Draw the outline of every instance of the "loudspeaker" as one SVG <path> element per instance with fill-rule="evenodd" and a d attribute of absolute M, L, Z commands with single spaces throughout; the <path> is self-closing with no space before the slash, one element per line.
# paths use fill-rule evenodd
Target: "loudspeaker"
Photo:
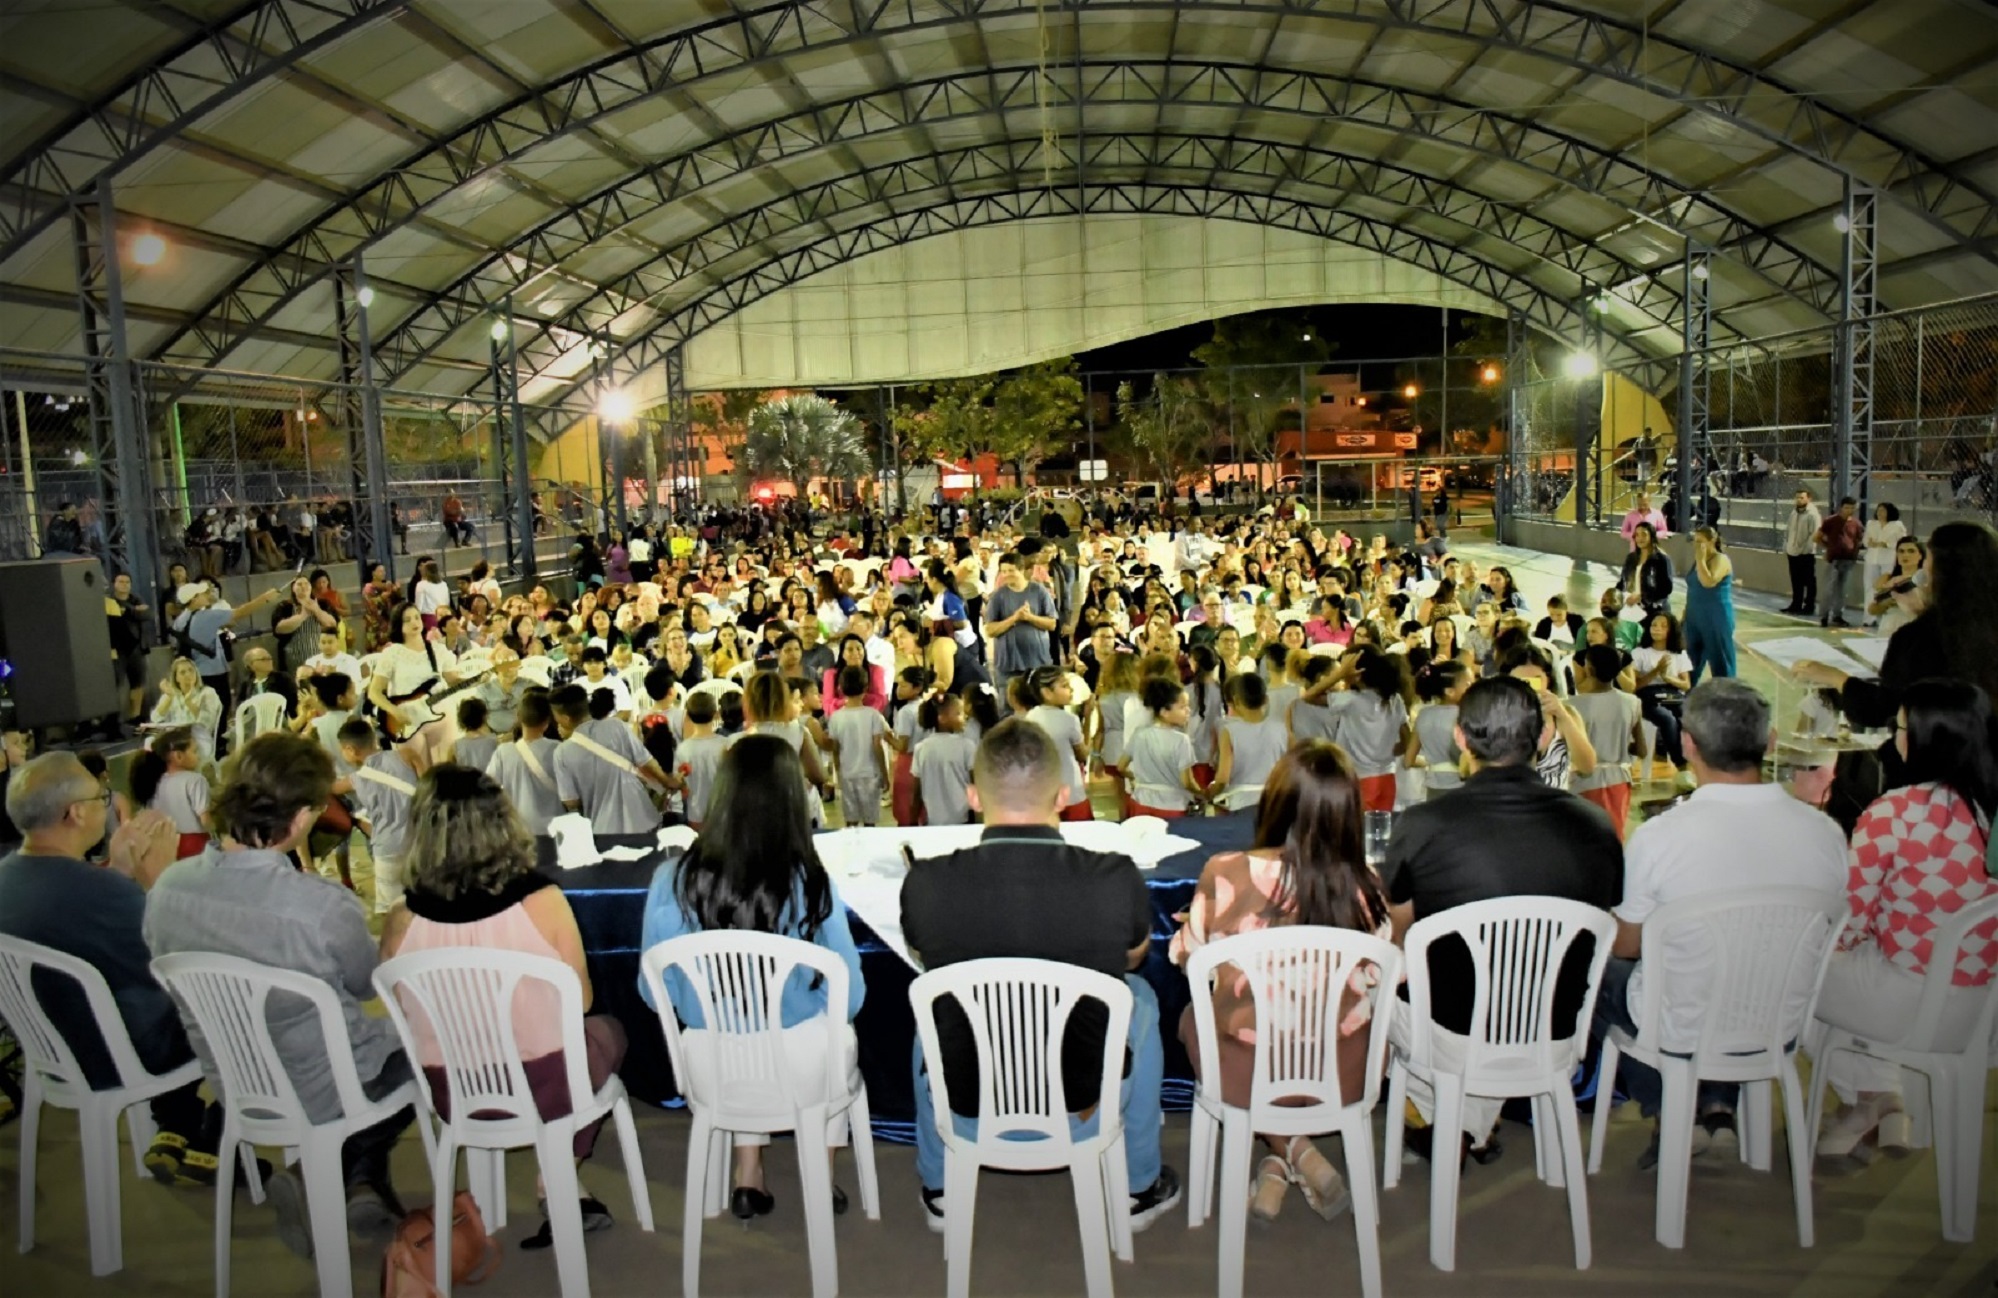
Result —
<path fill-rule="evenodd" d="M 0 654 L 12 667 L 9 689 L 16 706 L 16 724 L 24 728 L 77 724 L 119 712 L 122 694 L 111 649 L 106 608 L 108 584 L 99 563 L 91 558 L 37 560 L 0 564 Z"/>

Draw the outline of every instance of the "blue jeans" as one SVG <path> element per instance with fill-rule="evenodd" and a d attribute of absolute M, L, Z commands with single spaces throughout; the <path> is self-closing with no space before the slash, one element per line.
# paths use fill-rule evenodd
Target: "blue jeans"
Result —
<path fill-rule="evenodd" d="M 1607 963 L 1595 1008 L 1592 1032 L 1599 1047 L 1611 1026 L 1634 1036 L 1639 1030 L 1628 1003 L 1628 986 L 1638 961 L 1612 956 Z M 1620 1083 L 1626 1094 L 1639 1103 L 1643 1117 L 1656 1118 L 1662 1103 L 1662 1078 L 1656 1068 L 1622 1054 L 1617 1079 L 1598 1078 L 1598 1086 Z M 1739 1085 L 1735 1083 L 1702 1082 L 1697 1085 L 1696 1116 L 1718 1109 L 1734 1112 L 1738 1101 Z M 1687 1056 L 1668 1051 L 1678 1058 Z"/>
<path fill-rule="evenodd" d="M 1119 1101 L 1129 1185 L 1134 1194 L 1154 1184 L 1161 1171 L 1161 1088 L 1163 1073 L 1163 1054 L 1159 1031 L 1159 1008 L 1154 990 L 1140 974 L 1126 973 L 1124 981 L 1131 989 L 1134 1001 L 1127 1043 L 1131 1058 L 1129 1074 L 1122 1080 Z M 917 1170 L 921 1186 L 934 1192 L 943 1189 L 945 1150 L 936 1125 L 932 1097 L 919 1038 L 915 1045 L 912 1064 L 915 1082 Z M 1093 1112 L 1088 1119 L 1071 1118 L 1071 1138 L 1088 1139 L 1097 1133 L 1099 1115 Z M 978 1119 L 953 1114 L 954 1129 L 960 1138 L 976 1139 Z"/>

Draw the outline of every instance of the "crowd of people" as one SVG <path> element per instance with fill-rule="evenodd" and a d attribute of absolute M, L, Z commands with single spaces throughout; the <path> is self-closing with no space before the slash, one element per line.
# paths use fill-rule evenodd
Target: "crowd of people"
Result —
<path fill-rule="evenodd" d="M 670 820 L 696 829 L 695 845 L 658 868 L 637 943 L 729 927 L 787 934 L 837 951 L 852 973 L 848 1005 L 800 982 L 784 993 L 784 1025 L 823 1082 L 825 1051 L 853 1052 L 865 981 L 842 903 L 813 843 L 823 826 L 984 824 L 978 846 L 910 868 L 900 909 L 909 946 L 926 968 L 1000 954 L 1066 962 L 1124 979 L 1135 1001 L 1120 1099 L 1135 1228 L 1157 1219 L 1180 1195 L 1158 1145 L 1163 1030 L 1144 964 L 1154 920 L 1131 859 L 1067 844 L 1060 822 L 1091 817 L 1241 815 L 1244 847 L 1209 859 L 1168 954 L 1272 924 L 1328 925 L 1401 939 L 1414 922 L 1491 897 L 1561 896 L 1614 912 L 1617 933 L 1594 1024 L 1579 1023 L 1590 951 L 1560 976 L 1559 1031 L 1630 1030 L 1646 977 L 1697 978 L 1700 952 L 1674 941 L 1661 971 L 1641 961 L 1646 917 L 1684 897 L 1798 885 L 1845 897 L 1852 917 L 1824 985 L 1819 1018 L 1865 1035 L 1909 1013 L 1935 925 L 1993 891 L 1989 824 L 1998 807 L 1998 534 L 1953 522 L 1887 571 L 1902 620 L 1875 680 L 1799 666 L 1877 746 L 1799 762 L 1786 784 L 1765 775 L 1782 723 L 1762 694 L 1734 676 L 1732 571 L 1719 533 L 1702 528 L 1683 580 L 1658 544 L 1659 520 L 1633 520 L 1631 558 L 1590 617 L 1556 594 L 1536 619 L 1509 571 L 1456 554 L 1435 519 L 1402 544 L 1312 525 L 1295 506 L 1150 530 L 1098 515 L 1029 533 L 944 515 L 899 526 L 873 515 L 814 531 L 800 514 L 750 509 L 704 524 L 578 539 L 572 599 L 543 584 L 508 596 L 482 567 L 451 583 L 427 560 L 406 586 L 371 579 L 356 618 L 313 572 L 268 597 L 278 643 L 249 653 L 236 680 L 212 642 L 244 615 L 190 580 L 162 612 L 188 644 L 154 713 L 161 727 L 122 794 L 73 755 L 9 753 L 8 811 L 26 842 L 0 865 L 0 931 L 79 953 L 103 970 L 149 1065 L 207 1055 L 145 969 L 167 951 L 223 951 L 322 977 L 345 1004 L 357 1068 L 371 1097 L 420 1075 L 442 1090 L 435 1054 L 409 1058 L 385 1021 L 361 1012 L 376 961 L 399 951 L 485 945 L 558 957 L 591 989 L 581 938 L 560 887 L 535 869 L 535 838 L 573 811 L 603 836 L 646 835 Z M 1908 1143 L 1896 1069 L 1843 1059 L 1830 1073 L 1844 1104 L 1819 1136 L 1820 1154 L 1844 1159 Z M 1273 1218 L 1292 1185 L 1326 1217 L 1349 1202 L 1340 1172 L 1309 1139 L 1265 1136 L 1250 1211 Z M 161 1135 L 146 1162 L 166 1182 L 213 1180 L 216 1116 L 192 1089 L 155 1104 Z M 384 1159 L 408 1114 L 349 1140 L 350 1221 L 386 1224 L 401 1211 Z M 1498 1106 L 1472 1099 L 1438 1145 L 1431 1097 L 1413 1084 L 1414 1146 L 1437 1157 L 1499 1158 Z M 1447 942 L 1430 954 L 1438 1057 L 1462 1048 L 1472 1010 L 1470 952 Z M 1246 1093 L 1255 1008 L 1239 978 L 1217 986 L 1223 1095 Z M 926 1060 L 914 1058 L 921 1207 L 937 1230 L 948 1212 Z M 1998 964 L 1998 933 L 1981 930 L 1955 971 L 1944 1030 L 1967 1033 Z M 1358 1041 L 1378 1013 L 1404 1050 L 1412 1027 L 1407 1003 L 1359 976 L 1342 993 L 1341 1036 Z M 960 1131 L 978 1120 L 967 1025 L 944 1019 L 942 1089 Z M 1069 1096 L 1097 1094 L 1105 1020 L 1078 1013 L 1061 1064 Z M 557 1034 L 529 1013 L 519 1037 L 540 1102 L 566 1102 Z M 773 1209 L 758 1142 L 738 1140 L 730 1208 L 746 1221 Z M 332 1101 L 322 1049 L 286 1027 L 278 1039 L 308 1104 Z M 279 723 L 218 763 L 230 702 L 269 695 Z M 1735 1140 L 1733 1088 L 1702 1084 L 1695 1152 Z M 593 1084 L 617 1069 L 627 1044 L 616 1023 L 593 1016 L 586 1037 Z M 1660 1103 L 1657 1075 L 1626 1057 L 1622 1085 L 1649 1117 Z M 1378 863 L 1362 843 L 1369 816 L 1402 811 Z M 665 988 L 690 1036 L 704 1028 L 688 987 Z M 1366 1057 L 1340 1050 L 1341 1090 L 1358 1095 Z M 356 881 L 349 847 L 365 836 L 373 881 Z M 1697 1023 L 1673 1020 L 1666 1048 L 1689 1047 Z M 1637 821 L 1634 790 L 1672 802 Z M 585 1190 L 586 1225 L 611 1218 Z"/>

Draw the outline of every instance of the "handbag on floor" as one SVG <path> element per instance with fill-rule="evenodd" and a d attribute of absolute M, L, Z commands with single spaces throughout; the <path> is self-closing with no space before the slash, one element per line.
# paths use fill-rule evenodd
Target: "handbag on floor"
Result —
<path fill-rule="evenodd" d="M 440 1298 L 435 1283 L 435 1225 L 432 1209 L 409 1210 L 388 1247 L 383 1264 L 381 1298 Z M 480 1283 L 497 1269 L 502 1249 L 489 1235 L 472 1194 L 460 1190 L 452 1201 L 451 1240 L 452 1284 Z"/>

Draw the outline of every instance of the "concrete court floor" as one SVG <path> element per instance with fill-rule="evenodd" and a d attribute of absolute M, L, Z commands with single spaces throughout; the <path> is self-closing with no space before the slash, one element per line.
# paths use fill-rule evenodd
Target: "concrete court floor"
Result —
<path fill-rule="evenodd" d="M 1986 1106 L 1979 1241 L 1957 1246 L 1941 1240 L 1933 1158 L 1926 1153 L 1857 1170 L 1821 1168 L 1815 1178 L 1817 1246 L 1798 1248 L 1785 1146 L 1779 1138 L 1773 1173 L 1696 1159 L 1685 1251 L 1666 1251 L 1652 1237 L 1654 1178 L 1634 1168 L 1648 1131 L 1628 1105 L 1613 1116 L 1603 1171 L 1588 1182 L 1595 1264 L 1575 1272 L 1565 1196 L 1533 1178 L 1530 1131 L 1505 1124 L 1506 1155 L 1491 1167 L 1469 1166 L 1462 1185 L 1457 1272 L 1439 1273 L 1428 1264 L 1427 1165 L 1410 1164 L 1398 1189 L 1382 1196 L 1383 1287 L 1392 1294 L 1998 1295 L 1998 1125 Z M 70 1114 L 44 1111 L 36 1250 L 7 1260 L 0 1293 L 21 1298 L 92 1293 L 211 1294 L 212 1194 L 159 1188 L 123 1163 L 126 1271 L 97 1281 L 89 1276 L 75 1123 Z M 615 1140 L 605 1139 L 584 1181 L 617 1215 L 615 1228 L 588 1241 L 594 1293 L 615 1296 L 677 1291 L 687 1123 L 684 1113 L 640 1109 L 639 1126 L 658 1232 L 648 1239 L 633 1221 Z M 1082 1275 L 1072 1198 L 1061 1177 L 982 1177 L 972 1284 L 978 1294 L 1058 1295 L 1082 1292 Z M 856 1202 L 838 1227 L 842 1289 L 848 1296 L 935 1293 L 945 1285 L 940 1241 L 922 1221 L 911 1149 L 879 1143 L 884 1220 L 870 1224 L 860 1214 L 851 1163 L 842 1158 L 838 1178 Z M 702 1279 L 711 1294 L 805 1294 L 810 1286 L 793 1151 L 780 1140 L 767 1163 L 778 1212 L 746 1229 L 727 1216 L 706 1223 Z M 1293 1194 L 1278 1224 L 1250 1230 L 1245 1288 L 1250 1294 L 1297 1295 L 1354 1290 L 1358 1277 L 1350 1215 L 1323 1224 Z M 1182 1206 L 1137 1239 L 1137 1262 L 1113 1270 L 1124 1293 L 1196 1295 L 1214 1292 L 1217 1236 L 1212 1222 L 1189 1233 Z M 239 1200 L 233 1256 L 236 1293 L 275 1297 L 314 1292 L 314 1270 L 277 1243 L 269 1212 Z M 514 1247 L 538 1225 L 530 1158 L 510 1158 L 507 1252 L 499 1274 L 474 1291 L 500 1298 L 556 1293 L 552 1256 Z M 1583 611 L 1616 573 L 1601 566 L 1471 541 L 1460 547 L 1483 567 L 1502 561 L 1514 572 L 1537 618 L 1548 595 L 1562 590 Z M 1746 593 L 1737 600 L 1742 642 L 1784 634 L 1821 634 L 1814 624 L 1773 614 L 1781 600 Z M 420 1146 L 411 1135 L 396 1151 L 396 1180 L 412 1204 L 429 1198 Z M 1775 700 L 1786 722 L 1802 693 L 1745 651 L 1741 671 Z M 0 1134 L 0 1218 L 13 1223 L 18 1205 L 18 1142 Z M 354 1243 L 355 1293 L 376 1292 L 380 1247 Z M 1167 1115 L 1166 1161 L 1186 1173 L 1187 1117 Z M 355 873 L 367 888 L 364 850 Z"/>

